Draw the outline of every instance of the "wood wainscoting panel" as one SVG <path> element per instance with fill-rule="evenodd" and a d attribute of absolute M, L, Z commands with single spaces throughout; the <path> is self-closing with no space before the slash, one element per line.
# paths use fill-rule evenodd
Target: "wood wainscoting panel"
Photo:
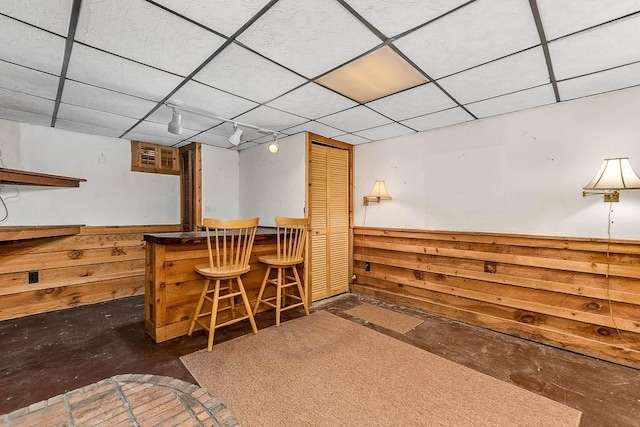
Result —
<path fill-rule="evenodd" d="M 180 225 L 101 226 L 81 227 L 79 234 L 70 236 L 39 238 L 9 242 L 0 242 L 0 321 L 40 313 L 100 302 L 144 293 L 145 244 L 142 234 L 180 231 Z"/>
<path fill-rule="evenodd" d="M 639 241 L 536 236 L 464 232 L 447 232 L 356 227 L 354 231 L 354 272 L 358 278 L 353 291 L 392 302 L 415 307 L 465 322 L 640 369 L 640 245 Z"/>

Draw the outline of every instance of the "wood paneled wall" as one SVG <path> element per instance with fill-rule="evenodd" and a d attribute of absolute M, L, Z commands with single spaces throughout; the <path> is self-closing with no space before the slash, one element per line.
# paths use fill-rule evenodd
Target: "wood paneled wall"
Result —
<path fill-rule="evenodd" d="M 388 229 L 357 227 L 354 231 L 354 273 L 358 276 L 353 291 L 400 304 L 416 307 L 454 319 L 640 369 L 640 241 L 588 239 L 499 234 Z"/>
<path fill-rule="evenodd" d="M 80 234 L 64 237 L 40 238 L 10 242 L 0 242 L 0 320 L 8 319 L 115 299 L 144 293 L 145 243 L 142 238 L 144 233 L 179 231 L 181 225 L 153 225 L 141 226 L 81 227 Z M 39 278 L 37 283 L 28 284 L 28 273 L 38 271 Z"/>

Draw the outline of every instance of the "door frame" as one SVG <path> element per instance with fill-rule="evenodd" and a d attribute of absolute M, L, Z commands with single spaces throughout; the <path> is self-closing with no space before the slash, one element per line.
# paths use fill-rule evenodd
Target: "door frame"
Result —
<path fill-rule="evenodd" d="M 200 230 L 202 223 L 202 151 L 201 144 L 195 142 L 179 148 L 180 170 L 180 201 L 181 219 L 180 221 L 183 231 L 195 231 Z M 189 171 L 184 163 L 183 156 L 185 152 L 194 152 L 193 176 L 191 178 L 191 191 L 185 193 L 184 185 L 185 175 Z M 190 230 L 185 230 L 185 208 L 185 197 L 191 206 L 192 218 L 190 218 L 192 226 Z"/>
<path fill-rule="evenodd" d="M 348 197 L 349 201 L 348 205 L 349 213 L 348 227 L 349 231 L 348 238 L 348 279 L 347 277 L 349 291 L 351 291 L 353 271 L 353 236 L 354 214 L 354 145 L 309 132 L 305 132 L 306 139 L 305 158 L 305 215 L 310 217 L 311 208 L 310 203 L 310 180 L 311 172 L 310 168 L 311 150 L 312 143 L 316 142 L 326 146 L 342 149 L 348 151 L 348 168 L 349 182 L 348 187 L 349 195 Z M 307 300 L 309 305 L 312 304 L 309 278 L 310 276 L 311 246 L 311 236 L 309 232 L 307 241 L 305 261 L 304 263 L 305 271 L 305 286 L 307 289 Z"/>

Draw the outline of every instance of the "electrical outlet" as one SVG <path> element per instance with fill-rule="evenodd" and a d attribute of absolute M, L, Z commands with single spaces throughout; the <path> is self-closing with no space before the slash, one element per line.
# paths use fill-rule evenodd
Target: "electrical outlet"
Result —
<path fill-rule="evenodd" d="M 31 284 L 38 283 L 39 281 L 39 272 L 37 271 L 32 271 L 28 272 L 28 283 Z"/>
<path fill-rule="evenodd" d="M 371 269 L 370 262 L 365 262 L 364 267 L 365 271 L 370 271 Z"/>

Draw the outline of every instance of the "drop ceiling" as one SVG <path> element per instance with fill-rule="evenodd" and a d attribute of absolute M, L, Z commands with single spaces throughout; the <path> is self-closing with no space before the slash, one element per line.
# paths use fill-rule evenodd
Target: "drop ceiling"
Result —
<path fill-rule="evenodd" d="M 178 146 L 196 142 L 237 150 L 268 142 L 271 137 L 246 128 L 241 145 L 234 147 L 225 140 L 233 130 L 232 124 L 183 112 L 183 133 L 177 136 L 166 131 L 172 112 L 164 103 L 179 100 L 187 108 L 291 135 L 306 130 L 355 144 L 374 141 L 640 85 L 640 0 L 268 0 L 154 0 L 3 0 L 0 9 L 0 118 L 87 133 Z M 322 84 L 331 73 L 380 49 L 391 50 L 418 73 L 418 83 L 393 93 L 362 103 Z"/>

